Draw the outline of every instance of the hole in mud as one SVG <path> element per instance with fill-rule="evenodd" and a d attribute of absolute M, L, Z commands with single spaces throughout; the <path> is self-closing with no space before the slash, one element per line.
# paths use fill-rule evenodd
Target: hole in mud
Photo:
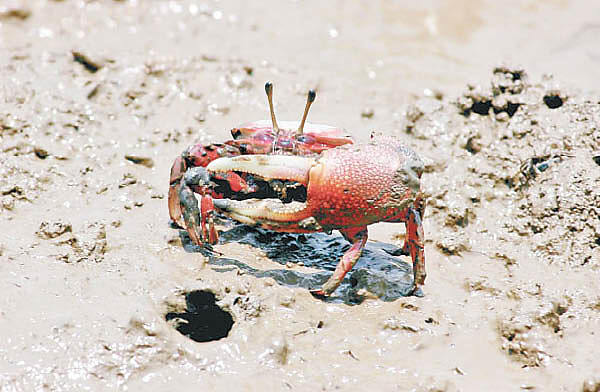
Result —
<path fill-rule="evenodd" d="M 600 246 L 600 237 L 597 237 L 595 240 L 595 244 L 599 246 Z"/>
<path fill-rule="evenodd" d="M 596 164 L 600 166 L 600 155 L 596 155 L 598 156 L 594 156 L 593 159 Z"/>
<path fill-rule="evenodd" d="M 507 107 L 506 110 L 507 114 L 511 117 L 514 115 L 518 108 L 519 108 L 520 104 L 516 103 L 509 102 Z"/>
<path fill-rule="evenodd" d="M 471 109 L 474 112 L 481 115 L 488 115 L 491 107 L 491 101 L 481 101 L 477 102 L 474 102 Z"/>
<path fill-rule="evenodd" d="M 234 324 L 231 314 L 221 309 L 216 303 L 216 299 L 214 293 L 206 291 L 193 291 L 186 294 L 186 312 L 170 312 L 166 314 L 165 319 L 172 322 L 175 328 L 182 334 L 197 342 L 206 342 L 220 339 L 226 337 Z"/>
<path fill-rule="evenodd" d="M 542 98 L 544 102 L 548 108 L 553 109 L 561 107 L 563 105 L 563 101 L 561 97 L 557 95 L 546 95 Z"/>

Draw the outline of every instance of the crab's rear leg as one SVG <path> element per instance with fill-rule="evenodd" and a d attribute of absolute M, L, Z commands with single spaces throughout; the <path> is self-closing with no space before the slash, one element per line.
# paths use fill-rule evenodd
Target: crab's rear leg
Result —
<path fill-rule="evenodd" d="M 367 227 L 365 226 L 341 230 L 340 231 L 346 240 L 352 243 L 351 248 L 347 250 L 338 264 L 332 276 L 323 285 L 321 289 L 313 290 L 310 292 L 316 296 L 328 296 L 334 292 L 341 283 L 348 271 L 350 271 L 360 257 L 367 241 L 368 236 Z"/>

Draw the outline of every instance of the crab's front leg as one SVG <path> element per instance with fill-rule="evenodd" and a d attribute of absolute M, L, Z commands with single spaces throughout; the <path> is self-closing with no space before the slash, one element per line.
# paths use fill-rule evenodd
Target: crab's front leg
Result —
<path fill-rule="evenodd" d="M 346 240 L 352 243 L 351 248 L 347 250 L 338 264 L 333 274 L 323 285 L 321 289 L 313 290 L 310 292 L 317 297 L 328 296 L 336 290 L 343 280 L 348 271 L 350 271 L 360 257 L 368 239 L 368 233 L 366 225 L 360 227 L 352 228 L 340 230 L 340 231 Z"/>

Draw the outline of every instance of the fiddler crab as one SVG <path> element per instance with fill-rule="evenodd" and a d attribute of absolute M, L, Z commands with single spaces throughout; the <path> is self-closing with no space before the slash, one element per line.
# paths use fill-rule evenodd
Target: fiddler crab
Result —
<path fill-rule="evenodd" d="M 366 143 L 356 143 L 339 128 L 306 122 L 309 109 L 316 96 L 314 90 L 310 90 L 301 122 L 294 121 L 276 122 L 272 98 L 273 86 L 269 81 L 265 86 L 272 121 L 252 122 L 231 130 L 233 139 L 222 143 L 193 145 L 176 158 L 171 170 L 168 200 L 169 213 L 174 225 L 185 229 L 194 243 L 200 245 L 218 243 L 218 234 L 214 225 L 214 215 L 218 212 L 242 223 L 280 232 L 302 233 L 339 231 L 352 245 L 343 255 L 331 277 L 320 288 L 310 291 L 317 297 L 328 296 L 333 293 L 358 260 L 367 241 L 368 236 L 367 225 L 379 222 L 405 222 L 406 235 L 403 247 L 392 255 L 408 255 L 412 258 L 414 279 L 413 295 L 423 295 L 420 287 L 425 282 L 424 238 L 422 221 L 426 202 L 420 190 L 420 179 L 425 165 L 416 153 L 393 138 L 372 139 Z"/>

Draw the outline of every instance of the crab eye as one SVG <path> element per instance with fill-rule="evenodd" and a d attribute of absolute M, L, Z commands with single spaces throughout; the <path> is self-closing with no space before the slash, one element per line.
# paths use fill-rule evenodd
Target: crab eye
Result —
<path fill-rule="evenodd" d="M 311 136 L 304 134 L 300 135 L 299 134 L 296 138 L 297 142 L 302 143 L 313 143 L 315 142 L 315 138 Z"/>

